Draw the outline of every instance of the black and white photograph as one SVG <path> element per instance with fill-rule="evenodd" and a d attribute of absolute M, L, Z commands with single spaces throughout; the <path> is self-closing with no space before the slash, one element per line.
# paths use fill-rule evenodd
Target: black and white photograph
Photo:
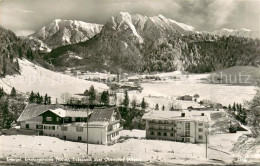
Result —
<path fill-rule="evenodd" d="M 129 166 L 166 166 L 185 165 L 189 166 L 238 165 L 260 166 L 260 0 L 0 0 L 0 165 L 7 166 Z"/>

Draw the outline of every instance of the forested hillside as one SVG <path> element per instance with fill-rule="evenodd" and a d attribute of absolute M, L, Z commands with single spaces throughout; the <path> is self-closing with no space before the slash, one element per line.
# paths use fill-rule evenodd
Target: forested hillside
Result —
<path fill-rule="evenodd" d="M 99 46 L 99 38 L 98 36 L 91 39 L 85 43 L 65 46 L 55 49 L 49 54 L 45 56 L 45 59 L 58 67 L 78 65 L 84 65 L 88 66 L 88 69 L 97 70 L 104 70 L 116 71 L 118 68 L 133 72 L 152 72 L 156 71 L 163 72 L 168 72 L 178 70 L 182 70 L 197 73 L 209 72 L 238 65 L 247 65 L 258 66 L 260 63 L 260 42 L 258 39 L 254 39 L 231 36 L 228 37 L 224 36 L 220 37 L 211 35 L 199 34 L 191 34 L 189 35 L 172 37 L 169 41 L 158 45 L 146 45 L 146 43 L 142 44 L 137 51 L 138 53 L 127 56 L 127 53 L 123 51 L 117 56 L 113 56 L 113 48 L 103 47 Z M 73 52 L 76 55 L 83 57 L 83 59 L 66 60 L 69 51 Z"/>
<path fill-rule="evenodd" d="M 252 39 L 232 36 L 226 37 L 227 36 L 220 37 L 208 35 L 196 34 L 198 35 L 192 35 L 177 37 L 173 39 L 166 43 L 161 44 L 156 49 L 150 52 L 149 49 L 145 56 L 145 65 L 143 71 L 172 71 L 180 69 L 194 73 L 198 73 L 209 72 L 238 65 L 249 65 L 256 66 L 260 65 L 260 41 L 256 39 Z"/>
<path fill-rule="evenodd" d="M 0 77 L 2 77 L 6 75 L 19 74 L 19 70 L 20 70 L 19 64 L 17 58 L 21 58 L 19 59 L 25 58 L 29 60 L 42 65 L 47 68 L 51 67 L 39 57 L 37 52 L 33 51 L 29 45 L 25 43 L 22 39 L 18 37 L 11 31 L 4 28 L 0 26 L 0 73 Z"/>

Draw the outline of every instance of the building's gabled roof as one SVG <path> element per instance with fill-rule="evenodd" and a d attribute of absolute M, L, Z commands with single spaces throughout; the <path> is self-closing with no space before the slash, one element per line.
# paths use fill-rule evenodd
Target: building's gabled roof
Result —
<path fill-rule="evenodd" d="M 187 121 L 206 121 L 206 122 L 210 121 L 210 115 L 201 111 L 182 112 L 180 112 L 182 111 L 151 111 L 143 115 L 142 119 L 151 120 L 170 120 Z M 185 112 L 185 117 L 181 116 L 183 112 L 184 114 Z M 202 113 L 204 114 L 202 117 Z"/>
<path fill-rule="evenodd" d="M 28 104 L 22 113 L 17 120 L 19 122 L 28 120 L 34 118 L 38 116 L 47 110 L 61 108 L 64 106 L 58 105 L 41 105 L 33 104 L 29 104 L 29 106 Z"/>
<path fill-rule="evenodd" d="M 92 111 L 87 112 L 86 110 L 68 110 L 60 108 L 56 108 L 58 109 L 50 109 L 48 110 L 59 116 L 60 117 L 83 117 L 81 118 L 85 117 L 88 117 L 89 113 L 90 115 Z M 46 111 L 48 111 L 47 109 Z"/>
<path fill-rule="evenodd" d="M 74 109 L 76 110 L 65 108 L 64 106 L 60 105 L 46 105 L 28 104 L 20 116 L 17 120 L 18 122 L 29 120 L 41 115 L 47 111 L 50 111 L 61 117 L 88 117 L 88 113 L 87 113 L 86 109 Z M 92 111 L 89 111 L 89 113 L 90 115 Z"/>
<path fill-rule="evenodd" d="M 112 117 L 113 114 L 115 109 L 113 106 L 112 108 L 104 109 L 98 109 L 94 110 L 89 120 L 89 123 L 98 122 L 109 122 Z"/>

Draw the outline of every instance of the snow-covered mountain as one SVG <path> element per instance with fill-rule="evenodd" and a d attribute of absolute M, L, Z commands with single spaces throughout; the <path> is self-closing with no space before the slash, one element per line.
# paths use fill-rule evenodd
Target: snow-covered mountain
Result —
<path fill-rule="evenodd" d="M 51 49 L 70 44 L 73 44 L 86 41 L 95 35 L 99 33 L 102 28 L 103 25 L 98 24 L 88 23 L 80 21 L 72 20 L 66 20 L 56 19 L 36 32 L 28 36 L 26 40 L 31 45 L 33 49 L 38 49 L 42 51 L 49 52 L 51 51 Z"/>
<path fill-rule="evenodd" d="M 194 27 L 167 18 L 161 15 L 150 17 L 137 14 L 130 14 L 126 12 L 122 12 L 110 18 L 103 27 L 101 31 L 94 37 L 81 44 L 76 44 L 54 49 L 50 53 L 45 56 L 46 60 L 51 61 L 54 66 L 62 67 L 85 66 L 87 70 L 102 70 L 115 71 L 120 70 L 140 72 L 141 71 L 163 71 L 186 70 L 192 72 L 209 72 L 216 69 L 228 66 L 236 63 L 244 65 L 250 63 L 244 60 L 242 62 L 232 62 L 224 64 L 222 55 L 229 51 L 229 54 L 224 58 L 230 58 L 229 56 L 238 50 L 235 46 L 245 47 L 242 41 L 237 39 L 228 51 L 221 49 L 224 47 L 216 47 L 215 45 L 221 46 L 227 44 L 226 41 L 219 40 L 221 37 L 206 34 L 202 32 L 195 31 Z M 213 53 L 217 58 L 213 59 L 214 63 L 209 61 L 213 49 L 217 51 Z M 251 47 L 249 52 L 252 51 L 251 57 L 254 55 L 255 48 Z M 244 56 L 243 52 L 237 52 L 236 56 Z M 253 42 L 251 40 L 247 42 Z"/>
<path fill-rule="evenodd" d="M 234 29 L 221 28 L 223 29 L 217 30 L 215 31 L 210 34 L 221 36 L 235 36 L 239 37 L 254 38 L 260 38 L 260 34 L 259 31 L 253 31 L 246 29 L 243 28 L 241 29 L 232 30 Z"/>
<path fill-rule="evenodd" d="M 126 12 L 121 12 L 116 16 L 111 17 L 105 25 L 101 33 L 102 36 L 106 36 L 107 37 L 112 35 L 113 36 L 123 36 L 127 38 L 131 36 L 131 40 L 133 40 L 139 43 L 148 42 L 152 42 L 149 40 L 152 40 L 157 43 L 157 42 L 161 43 L 171 36 L 179 35 L 188 33 L 192 33 L 194 31 L 194 27 L 169 19 L 161 15 L 151 17 L 143 16 L 139 14 L 134 14 L 132 15 Z"/>

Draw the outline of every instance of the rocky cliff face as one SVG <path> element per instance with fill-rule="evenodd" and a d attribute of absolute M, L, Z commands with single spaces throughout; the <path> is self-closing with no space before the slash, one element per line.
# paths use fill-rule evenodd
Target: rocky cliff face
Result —
<path fill-rule="evenodd" d="M 71 20 L 66 20 L 56 19 L 48 25 L 45 26 L 33 34 L 28 36 L 25 40 L 30 44 L 33 49 L 42 51 L 47 52 L 51 51 L 51 49 L 70 44 L 73 44 L 86 41 L 95 35 L 99 33 L 102 28 L 102 25 L 98 24 L 86 23 L 81 21 Z"/>

